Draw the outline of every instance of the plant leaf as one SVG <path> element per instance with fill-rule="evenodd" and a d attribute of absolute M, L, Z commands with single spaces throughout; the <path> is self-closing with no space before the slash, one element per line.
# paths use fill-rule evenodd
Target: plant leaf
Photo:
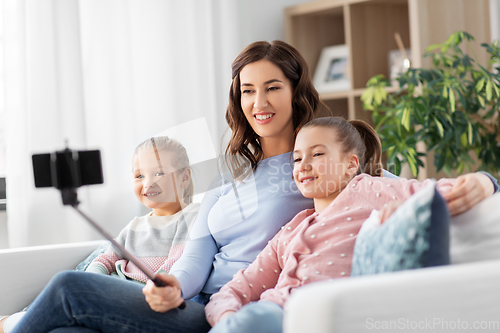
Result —
<path fill-rule="evenodd" d="M 486 107 L 485 106 L 485 101 L 483 97 L 479 95 L 478 94 L 477 98 L 482 108 Z"/>
<path fill-rule="evenodd" d="M 370 87 L 370 88 L 365 89 L 360 98 L 363 103 L 369 105 L 371 105 L 373 100 L 374 93 L 374 89 Z"/>
<path fill-rule="evenodd" d="M 407 107 L 405 107 L 403 111 L 402 120 L 402 124 L 408 132 L 409 130 L 410 132 L 410 109 Z"/>
<path fill-rule="evenodd" d="M 414 177 L 416 177 L 418 173 L 418 169 L 417 168 L 415 159 L 407 158 L 407 161 L 411 171 Z"/>
<path fill-rule="evenodd" d="M 443 126 L 439 120 L 435 118 L 434 119 L 435 122 L 439 132 L 441 138 L 444 137 L 444 131 Z"/>
<path fill-rule="evenodd" d="M 466 134 L 465 132 L 461 134 L 460 137 L 460 143 L 464 146 L 466 146 L 468 141 L 467 132 Z"/>
<path fill-rule="evenodd" d="M 433 44 L 429 46 L 428 46 L 425 51 L 428 52 L 429 52 L 442 47 L 442 44 Z"/>
<path fill-rule="evenodd" d="M 473 130 L 472 125 L 469 121 L 468 123 L 468 141 L 469 145 L 472 145 L 473 139 Z"/>
<path fill-rule="evenodd" d="M 438 172 L 439 171 L 443 168 L 443 167 L 445 163 L 446 157 L 446 155 L 444 151 L 439 152 L 441 153 L 436 153 L 435 165 Z"/>
<path fill-rule="evenodd" d="M 492 84 L 491 80 L 488 80 L 487 84 L 486 82 L 486 100 L 489 101 L 491 100 L 492 96 Z"/>
<path fill-rule="evenodd" d="M 475 88 L 477 92 L 479 92 L 483 89 L 485 81 L 484 78 L 481 78 L 477 83 Z"/>
<path fill-rule="evenodd" d="M 451 108 L 451 112 L 454 113 L 455 111 L 455 97 L 453 89 L 450 89 L 449 94 L 449 99 Z"/>
<path fill-rule="evenodd" d="M 500 97 L 500 93 L 497 85 L 492 81 L 492 85 L 495 91 L 497 97 Z"/>
<path fill-rule="evenodd" d="M 465 163 L 463 162 L 459 162 L 457 169 L 457 174 L 460 175 L 462 174 L 465 166 Z"/>

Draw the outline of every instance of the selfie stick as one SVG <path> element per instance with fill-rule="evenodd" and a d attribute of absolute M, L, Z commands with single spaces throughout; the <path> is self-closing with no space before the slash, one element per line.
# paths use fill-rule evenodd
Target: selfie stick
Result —
<path fill-rule="evenodd" d="M 62 196 L 64 205 L 70 205 L 100 233 L 113 244 L 113 246 L 119 250 L 125 259 L 129 260 L 137 266 L 140 270 L 146 274 L 148 278 L 152 280 L 157 287 L 164 287 L 169 286 L 155 274 L 152 270 L 141 261 L 128 251 L 120 244 L 115 241 L 112 236 L 108 233 L 88 216 L 82 211 L 78 207 L 79 203 L 77 199 L 77 194 L 75 188 L 70 188 L 68 189 L 61 189 Z M 183 309 L 187 306 L 184 301 L 178 308 Z"/>

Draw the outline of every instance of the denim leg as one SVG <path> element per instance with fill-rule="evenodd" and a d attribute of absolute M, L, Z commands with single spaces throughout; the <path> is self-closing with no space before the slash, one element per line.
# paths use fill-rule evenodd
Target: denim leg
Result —
<path fill-rule="evenodd" d="M 150 309 L 142 292 L 143 286 L 135 282 L 118 279 L 103 275 L 69 271 L 57 274 L 33 303 L 23 318 L 11 333 L 45 333 L 54 331 L 58 328 L 77 327 L 85 327 L 102 333 L 127 333 L 206 332 L 211 328 L 205 319 L 204 306 L 192 301 L 186 301 L 186 309 L 174 309 L 165 313 L 158 313 Z M 69 332 L 86 332 L 60 329 L 58 333 Z"/>
<path fill-rule="evenodd" d="M 201 292 L 199 294 L 191 298 L 190 300 L 196 302 L 200 304 L 205 305 L 210 301 L 210 298 L 212 294 L 209 294 Z"/>
<path fill-rule="evenodd" d="M 50 333 L 101 333 L 101 331 L 99 331 L 83 327 L 67 327 L 63 328 L 58 328 L 49 332 Z"/>
<path fill-rule="evenodd" d="M 210 331 L 210 333 L 229 333 L 233 332 L 244 333 L 281 333 L 283 330 L 283 311 L 282 307 L 275 303 L 268 301 L 259 301 L 250 303 L 242 307 L 239 311 L 217 323 Z"/>

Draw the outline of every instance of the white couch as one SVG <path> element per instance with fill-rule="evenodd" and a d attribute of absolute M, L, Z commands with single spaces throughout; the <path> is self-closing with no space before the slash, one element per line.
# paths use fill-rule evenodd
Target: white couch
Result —
<path fill-rule="evenodd" d="M 500 193 L 480 203 L 472 210 L 453 220 L 452 254 L 453 266 L 421 269 L 370 276 L 347 278 L 317 283 L 297 289 L 292 295 L 285 309 L 285 333 L 357 332 L 373 331 L 386 332 L 436 331 L 441 332 L 459 330 L 465 332 L 474 331 L 474 327 L 485 328 L 481 332 L 500 331 Z M 37 294 L 56 272 L 66 269 L 72 269 L 91 252 L 100 245 L 101 241 L 55 245 L 7 250 L 0 250 L 0 266 L 2 270 L 0 277 L 0 314 L 9 314 L 20 310 L 32 301 Z"/>
<path fill-rule="evenodd" d="M 91 241 L 89 242 L 73 243 L 31 247 L 0 250 L 0 265 L 1 269 L 0 280 L 0 315 L 7 315 L 21 310 L 29 304 L 57 272 L 64 270 L 69 270 L 73 269 L 104 241 Z"/>

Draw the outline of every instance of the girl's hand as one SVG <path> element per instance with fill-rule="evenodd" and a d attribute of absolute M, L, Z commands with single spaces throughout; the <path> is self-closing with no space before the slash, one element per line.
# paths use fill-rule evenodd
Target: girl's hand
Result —
<path fill-rule="evenodd" d="M 236 313 L 235 311 L 230 310 L 228 311 L 227 311 L 222 314 L 217 322 L 220 322 L 226 318 L 231 316 L 232 315 Z"/>
<path fill-rule="evenodd" d="M 157 312 L 166 312 L 181 305 L 183 301 L 181 294 L 180 284 L 176 278 L 172 275 L 164 273 L 157 274 L 157 276 L 169 285 L 166 287 L 156 287 L 154 283 L 150 280 L 143 289 L 143 293 L 145 296 L 146 302 L 150 305 L 151 309 Z"/>
<path fill-rule="evenodd" d="M 233 311 L 229 310 L 231 311 L 227 311 L 222 314 L 219 319 L 219 321 L 224 319 L 225 318 L 230 316 L 236 313 L 237 312 Z"/>
<path fill-rule="evenodd" d="M 482 200 L 492 195 L 494 191 L 493 183 L 489 177 L 481 173 L 471 173 L 457 177 L 456 181 L 451 191 L 444 195 L 444 198 L 447 202 L 451 217 L 462 213 L 470 209 Z"/>

